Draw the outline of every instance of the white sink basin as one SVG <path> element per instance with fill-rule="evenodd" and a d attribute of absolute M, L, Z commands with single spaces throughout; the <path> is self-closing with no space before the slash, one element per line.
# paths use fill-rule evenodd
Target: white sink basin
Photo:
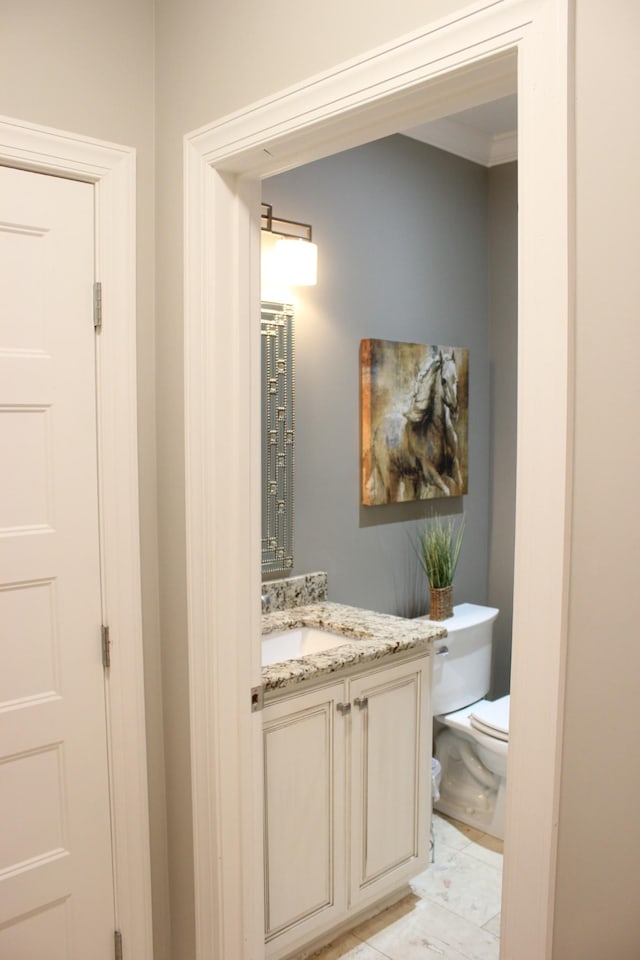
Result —
<path fill-rule="evenodd" d="M 313 627 L 302 627 L 280 632 L 264 635 L 262 639 L 262 666 L 268 666 L 272 664 L 328 650 L 349 642 L 349 637 Z"/>

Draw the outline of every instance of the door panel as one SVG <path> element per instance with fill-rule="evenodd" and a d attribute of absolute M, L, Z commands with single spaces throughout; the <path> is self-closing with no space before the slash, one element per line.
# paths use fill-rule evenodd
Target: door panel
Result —
<path fill-rule="evenodd" d="M 0 605 L 0 956 L 18 960 L 65 960 L 113 956 L 114 909 L 104 684 L 100 647 L 101 602 L 92 288 L 94 273 L 93 187 L 88 184 L 0 167 Z"/>
<path fill-rule="evenodd" d="M 337 712 L 336 705 L 344 697 L 344 684 L 338 684 L 295 698 L 265 707 L 263 721 L 265 786 L 264 797 L 265 836 L 265 930 L 268 958 L 285 955 L 340 918 L 344 912 L 344 788 L 345 718 Z"/>
<path fill-rule="evenodd" d="M 404 876 L 408 879 L 426 865 L 430 816 L 430 799 L 425 774 L 431 751 L 428 670 L 427 661 L 423 659 L 351 681 L 350 694 L 354 706 L 352 726 L 352 808 L 350 904 L 355 904 L 381 896 L 386 888 L 397 885 Z"/>

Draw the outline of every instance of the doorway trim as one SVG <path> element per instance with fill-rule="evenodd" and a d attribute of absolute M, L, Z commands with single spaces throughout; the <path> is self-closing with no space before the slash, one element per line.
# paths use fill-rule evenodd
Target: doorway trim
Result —
<path fill-rule="evenodd" d="M 6 117 L 0 117 L 0 164 L 92 183 L 95 188 L 95 278 L 103 286 L 103 326 L 96 338 L 96 382 L 103 622 L 109 625 L 112 644 L 111 668 L 105 674 L 105 687 L 111 796 L 116 928 L 121 933 L 127 955 L 152 960 L 151 889 L 143 674 L 138 497 L 136 369 L 135 150 Z M 88 301 L 87 322 L 92 320 Z"/>
<path fill-rule="evenodd" d="M 573 285 L 571 200 L 573 149 L 570 104 L 572 21 L 570 0 L 484 0 L 459 13 L 194 132 L 185 138 L 185 402 L 189 647 L 197 957 L 261 958 L 262 873 L 255 863 L 262 848 L 260 714 L 250 714 L 250 687 L 259 682 L 259 487 L 258 262 L 260 179 L 339 151 L 513 91 L 516 62 L 519 109 L 519 275 L 518 452 L 511 722 L 501 954 L 504 960 L 543 960 L 551 957 L 567 619 L 572 451 Z"/>

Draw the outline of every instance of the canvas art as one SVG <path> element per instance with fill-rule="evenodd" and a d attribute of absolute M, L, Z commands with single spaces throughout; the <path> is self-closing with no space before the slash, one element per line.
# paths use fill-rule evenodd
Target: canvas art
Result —
<path fill-rule="evenodd" d="M 361 342 L 360 362 L 361 378 L 361 500 L 364 505 L 377 505 L 467 494 L 468 480 L 468 349 L 369 339 Z"/>

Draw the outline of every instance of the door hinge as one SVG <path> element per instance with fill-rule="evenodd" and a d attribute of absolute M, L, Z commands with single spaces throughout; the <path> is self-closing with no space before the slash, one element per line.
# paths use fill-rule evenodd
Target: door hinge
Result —
<path fill-rule="evenodd" d="M 123 960 L 122 934 L 117 929 L 114 933 L 114 952 L 115 960 Z"/>
<path fill-rule="evenodd" d="M 256 712 L 262 710 L 264 706 L 264 689 L 262 685 L 251 688 L 251 711 Z"/>
<path fill-rule="evenodd" d="M 102 324 L 102 286 L 101 282 L 94 282 L 93 313 L 93 320 L 94 328 L 97 329 L 101 328 Z"/>
<path fill-rule="evenodd" d="M 111 664 L 110 648 L 111 644 L 109 633 L 109 627 L 105 625 L 101 625 L 102 660 L 104 668 L 109 668 Z"/>

